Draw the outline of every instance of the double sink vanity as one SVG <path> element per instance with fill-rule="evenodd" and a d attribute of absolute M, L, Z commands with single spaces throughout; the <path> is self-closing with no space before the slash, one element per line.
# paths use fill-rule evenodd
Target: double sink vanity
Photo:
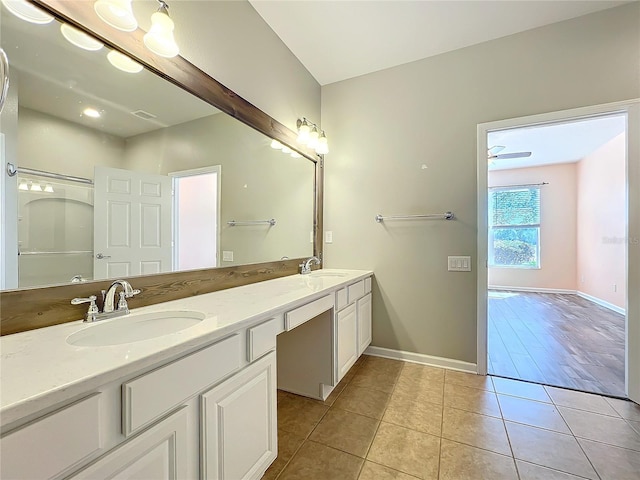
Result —
<path fill-rule="evenodd" d="M 277 456 L 276 388 L 318 399 L 325 399 L 371 342 L 371 271 L 320 269 L 305 275 L 294 275 L 136 309 L 128 315 L 93 323 L 78 321 L 1 337 L 2 368 L 0 417 L 2 426 L 0 477 L 4 479 L 45 478 L 127 478 L 182 479 L 203 478 L 236 480 L 259 479 Z"/>

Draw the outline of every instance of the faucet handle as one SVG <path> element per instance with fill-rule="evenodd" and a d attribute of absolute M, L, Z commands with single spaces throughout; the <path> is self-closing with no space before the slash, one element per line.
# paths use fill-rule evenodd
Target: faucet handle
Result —
<path fill-rule="evenodd" d="M 128 293 L 130 294 L 126 294 L 126 298 L 130 298 L 136 295 L 141 293 L 141 289 L 135 289 L 132 291 Z"/>
<path fill-rule="evenodd" d="M 72 305 L 76 305 L 86 303 L 90 303 L 85 319 L 85 322 L 91 322 L 95 321 L 96 315 L 100 312 L 96 304 L 97 297 L 94 295 L 92 295 L 87 298 L 82 298 L 80 297 L 72 299 L 71 302 Z"/>

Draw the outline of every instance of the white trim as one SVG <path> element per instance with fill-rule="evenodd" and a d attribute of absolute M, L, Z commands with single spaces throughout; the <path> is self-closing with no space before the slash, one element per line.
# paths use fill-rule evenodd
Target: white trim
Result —
<path fill-rule="evenodd" d="M 622 315 L 626 314 L 625 308 L 620 307 L 611 303 L 601 299 L 580 291 L 576 291 L 576 294 L 580 297 L 613 311 Z"/>
<path fill-rule="evenodd" d="M 414 363 L 470 373 L 477 373 L 477 368 L 476 364 L 471 363 L 458 360 L 428 355 L 391 349 L 373 346 L 369 346 L 364 353 L 368 355 L 400 360 Z"/>
<path fill-rule="evenodd" d="M 542 124 L 556 123 L 571 120 L 621 113 L 627 113 L 627 144 L 626 155 L 627 201 L 627 238 L 634 239 L 640 238 L 640 138 L 633 133 L 640 131 L 640 99 L 636 98 L 616 102 L 484 123 L 477 125 L 477 258 L 477 357 L 478 373 L 487 374 L 487 324 L 488 274 L 487 267 L 488 231 L 487 218 L 488 214 L 487 195 L 488 184 L 487 145 L 487 136 L 488 132 Z M 630 399 L 640 403 L 640 298 L 629 295 L 629 283 L 640 284 L 640 248 L 629 249 L 627 244 L 626 253 L 626 282 L 625 286 L 627 293 L 625 365 L 625 389 Z"/>
<path fill-rule="evenodd" d="M 488 290 L 510 291 L 514 291 L 536 293 L 543 293 L 566 294 L 575 294 L 579 293 L 576 290 L 564 289 L 540 288 L 538 287 L 526 287 L 504 286 L 497 286 L 489 285 Z"/>

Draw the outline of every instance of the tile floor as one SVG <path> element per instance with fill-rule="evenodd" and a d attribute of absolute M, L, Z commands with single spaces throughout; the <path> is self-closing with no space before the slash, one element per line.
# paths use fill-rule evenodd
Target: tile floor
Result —
<path fill-rule="evenodd" d="M 365 355 L 360 359 L 326 401 L 322 402 L 278 391 L 279 455 L 262 479 L 347 480 L 410 480 L 415 478 L 448 480 L 549 479 L 640 479 L 640 407 L 630 402 L 595 395 L 495 377 L 485 377 Z"/>

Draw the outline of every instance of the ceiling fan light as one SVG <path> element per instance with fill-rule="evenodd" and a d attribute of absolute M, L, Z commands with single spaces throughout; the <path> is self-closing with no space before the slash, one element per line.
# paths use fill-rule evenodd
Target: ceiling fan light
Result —
<path fill-rule="evenodd" d="M 170 58 L 177 56 L 179 53 L 179 48 L 176 42 L 173 34 L 174 26 L 173 20 L 169 17 L 166 3 L 161 1 L 161 7 L 151 17 L 152 25 L 148 33 L 144 35 L 143 40 L 145 45 L 149 50 L 158 55 L 163 57 Z"/>
<path fill-rule="evenodd" d="M 94 4 L 94 9 L 99 18 L 108 25 L 119 30 L 130 32 L 137 29 L 138 23 L 132 11 L 132 0 L 97 0 Z"/>
<path fill-rule="evenodd" d="M 9 12 L 21 19 L 34 24 L 47 24 L 53 21 L 54 17 L 52 16 L 25 0 L 1 0 L 2 4 L 6 7 Z"/>
<path fill-rule="evenodd" d="M 84 32 L 66 23 L 62 23 L 60 27 L 61 32 L 65 39 L 74 45 L 85 50 L 92 51 L 98 51 L 103 47 L 103 43 L 100 42 Z"/>
<path fill-rule="evenodd" d="M 107 60 L 116 68 L 124 72 L 129 73 L 138 73 L 143 70 L 143 66 L 129 57 L 115 50 L 111 50 L 107 55 Z"/>

